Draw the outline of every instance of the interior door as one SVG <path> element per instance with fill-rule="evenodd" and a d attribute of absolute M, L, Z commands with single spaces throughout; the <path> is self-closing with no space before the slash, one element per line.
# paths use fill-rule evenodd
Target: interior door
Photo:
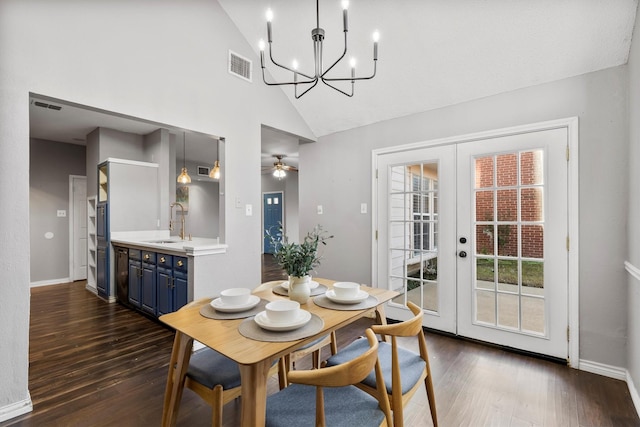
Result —
<path fill-rule="evenodd" d="M 424 309 L 424 326 L 480 340 L 561 358 L 567 357 L 568 293 L 568 258 L 566 240 L 568 235 L 567 128 L 559 128 L 436 146 L 416 147 L 377 156 L 377 237 L 374 283 L 402 293 L 387 305 L 387 317 L 402 320 L 411 315 L 404 306 L 410 300 Z"/>
<path fill-rule="evenodd" d="M 280 192 L 263 193 L 263 226 L 264 254 L 273 254 L 275 250 L 267 234 L 267 232 L 273 235 L 278 235 L 280 227 L 284 226 L 283 211 L 283 193 Z"/>

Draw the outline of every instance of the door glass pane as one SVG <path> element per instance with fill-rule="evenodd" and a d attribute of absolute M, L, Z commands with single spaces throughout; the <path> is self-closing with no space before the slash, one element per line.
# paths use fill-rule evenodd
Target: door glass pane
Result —
<path fill-rule="evenodd" d="M 515 295 L 499 293 L 497 298 L 498 308 L 497 310 L 498 314 L 498 326 L 517 329 L 519 326 L 519 299 L 518 295 Z"/>
<path fill-rule="evenodd" d="M 544 262 L 544 220 L 543 149 L 519 152 L 501 153 L 494 156 L 475 158 L 475 168 L 474 212 L 472 216 L 475 220 L 475 299 L 476 321 L 488 326 L 544 335 L 545 315 Z"/>
<path fill-rule="evenodd" d="M 497 225 L 498 241 L 498 256 L 510 256 L 517 257 L 518 253 L 518 240 L 517 225 Z"/>
<path fill-rule="evenodd" d="M 396 290 L 401 289 L 403 294 L 393 300 L 403 305 L 407 301 L 412 301 L 424 309 L 437 312 L 438 308 L 437 244 L 438 210 L 437 202 L 438 194 L 438 162 L 428 162 L 424 163 L 395 166 L 391 167 L 390 198 L 389 244 L 390 248 L 390 278 Z"/>
<path fill-rule="evenodd" d="M 476 198 L 475 196 L 476 203 L 475 207 L 476 211 L 476 221 L 493 221 L 494 217 L 494 192 L 490 190 L 491 191 L 480 191 L 476 192 Z"/>
<path fill-rule="evenodd" d="M 517 221 L 517 202 L 518 202 L 516 189 L 512 189 L 508 190 L 497 190 L 498 221 Z"/>
<path fill-rule="evenodd" d="M 490 224 L 488 225 L 476 225 L 476 254 L 487 255 L 494 255 L 494 225 Z"/>
<path fill-rule="evenodd" d="M 477 158 L 475 161 L 475 187 L 476 189 L 493 187 L 494 177 L 494 157 L 485 157 L 483 158 Z"/>
<path fill-rule="evenodd" d="M 521 178 L 521 185 L 538 185 L 543 183 L 543 150 L 530 151 L 522 152 L 520 156 Z"/>
<path fill-rule="evenodd" d="M 513 293 L 518 293 L 518 260 L 508 260 L 498 259 L 498 289 L 501 291 Z"/>
<path fill-rule="evenodd" d="M 476 258 L 476 287 L 482 289 L 486 289 L 495 290 L 495 285 L 494 258 Z"/>
<path fill-rule="evenodd" d="M 544 315 L 545 314 L 544 299 L 540 298 L 526 297 L 522 297 L 521 301 L 522 303 L 522 329 L 525 331 L 532 332 L 540 334 L 544 334 L 545 330 Z"/>
<path fill-rule="evenodd" d="M 542 225 L 523 225 L 521 233 L 522 237 L 522 257 L 529 258 L 543 258 L 544 252 L 544 233 Z"/>
<path fill-rule="evenodd" d="M 528 295 L 544 296 L 544 262 L 528 261 L 522 261 L 522 293 Z"/>
<path fill-rule="evenodd" d="M 521 211 L 522 221 L 543 221 L 542 211 L 543 213 L 543 188 L 535 187 L 533 188 L 521 188 Z"/>
<path fill-rule="evenodd" d="M 518 163 L 517 161 L 518 157 L 517 153 L 510 153 L 508 154 L 503 154 L 496 157 L 496 165 L 497 187 L 515 186 L 518 182 L 517 175 L 518 177 Z"/>
<path fill-rule="evenodd" d="M 478 290 L 476 293 L 476 322 L 482 322 L 487 323 L 491 325 L 496 325 L 495 308 L 495 293 L 491 292 L 484 291 Z"/>

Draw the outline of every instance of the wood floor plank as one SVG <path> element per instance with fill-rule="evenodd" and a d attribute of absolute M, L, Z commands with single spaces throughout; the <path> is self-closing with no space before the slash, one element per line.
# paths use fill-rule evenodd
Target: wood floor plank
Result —
<path fill-rule="evenodd" d="M 160 425 L 163 397 L 174 333 L 158 322 L 120 305 L 107 303 L 86 290 L 84 282 L 33 288 L 31 302 L 29 390 L 34 404 L 34 412 L 0 424 L 0 426 L 108 426 L 129 427 Z M 577 370 L 555 363 L 444 335 L 426 332 L 440 425 L 453 426 L 640 426 L 640 421 L 624 382 Z M 210 426 L 211 408 L 190 390 L 185 390 L 178 417 L 178 426 Z M 426 391 L 419 389 L 405 411 L 405 426 L 432 426 Z M 371 323 L 371 319 L 362 319 L 337 333 L 340 349 L 361 334 Z M 224 426 L 239 426 L 241 398 L 225 405 L 223 417 Z M 284 273 L 272 264 L 263 280 L 282 279 Z M 278 392 L 277 378 L 268 380 L 268 393 Z M 412 340 L 400 339 L 400 346 L 414 350 L 418 350 Z M 297 365 L 297 369 L 309 369 L 310 360 L 302 360 Z"/>

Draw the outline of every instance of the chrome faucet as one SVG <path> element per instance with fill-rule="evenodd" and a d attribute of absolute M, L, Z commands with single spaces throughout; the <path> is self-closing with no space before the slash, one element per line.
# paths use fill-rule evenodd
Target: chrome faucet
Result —
<path fill-rule="evenodd" d="M 176 205 L 180 207 L 181 211 L 181 225 L 180 236 L 181 240 L 185 240 L 185 218 L 184 214 L 185 214 L 183 205 L 182 204 L 177 202 L 173 202 L 170 206 L 170 220 L 169 227 L 170 231 L 173 231 L 174 229 L 173 213 L 173 209 Z"/>

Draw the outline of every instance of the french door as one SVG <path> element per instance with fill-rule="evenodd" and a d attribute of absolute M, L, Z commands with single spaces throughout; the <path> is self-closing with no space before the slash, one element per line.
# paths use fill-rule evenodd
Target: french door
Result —
<path fill-rule="evenodd" d="M 387 316 L 401 320 L 411 316 L 404 305 L 410 300 L 425 310 L 424 326 L 480 340 L 561 358 L 567 358 L 568 292 L 568 265 L 567 242 L 568 231 L 567 128 L 558 128 L 434 146 L 415 147 L 377 155 L 377 239 L 374 283 L 401 292 L 387 307 Z"/>

